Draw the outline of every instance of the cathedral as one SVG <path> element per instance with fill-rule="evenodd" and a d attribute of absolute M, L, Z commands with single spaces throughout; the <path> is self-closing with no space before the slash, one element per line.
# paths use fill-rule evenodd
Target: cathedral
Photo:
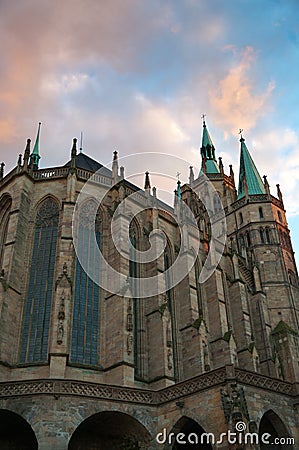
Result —
<path fill-rule="evenodd" d="M 189 182 L 174 184 L 173 206 L 165 203 L 151 184 L 151 175 L 146 171 L 143 190 L 129 181 L 115 151 L 110 170 L 77 148 L 77 139 L 73 140 L 69 160 L 56 167 L 40 168 L 40 123 L 33 149 L 29 138 L 23 155 L 19 155 L 16 167 L 6 174 L 1 163 L 0 175 L 0 450 L 170 450 L 189 449 L 216 450 L 299 449 L 299 291 L 298 276 L 280 185 L 272 193 L 266 176 L 262 178 L 242 134 L 240 138 L 240 163 L 238 175 L 220 159 L 204 119 L 200 152 L 201 168 L 198 174 L 190 167 Z"/>

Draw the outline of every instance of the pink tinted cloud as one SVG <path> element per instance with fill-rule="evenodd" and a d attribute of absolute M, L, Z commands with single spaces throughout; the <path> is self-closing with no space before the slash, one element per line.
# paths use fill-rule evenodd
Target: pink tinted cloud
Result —
<path fill-rule="evenodd" d="M 255 126 L 259 118 L 263 116 L 268 111 L 270 102 L 271 94 L 275 87 L 273 82 L 269 82 L 264 92 L 260 93 L 256 92 L 254 81 L 250 78 L 251 66 L 255 64 L 256 58 L 256 53 L 252 47 L 247 47 L 242 51 L 241 59 L 235 66 L 230 69 L 225 77 L 218 82 L 217 89 L 209 90 L 209 99 L 212 113 L 215 118 L 217 123 L 224 129 L 235 134 L 237 130 L 241 127 L 248 131 Z M 225 49 L 235 49 L 229 46 Z"/>

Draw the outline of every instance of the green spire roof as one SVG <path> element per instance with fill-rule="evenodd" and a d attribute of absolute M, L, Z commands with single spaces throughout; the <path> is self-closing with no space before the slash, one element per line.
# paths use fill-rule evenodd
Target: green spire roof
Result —
<path fill-rule="evenodd" d="M 249 152 L 245 143 L 245 140 L 242 136 L 240 140 L 241 144 L 240 165 L 239 179 L 238 194 L 238 199 L 239 199 L 245 196 L 245 192 L 244 179 L 246 179 L 246 183 L 248 188 L 248 195 L 263 194 L 265 193 L 264 185 L 262 181 L 261 177 Z"/>
<path fill-rule="evenodd" d="M 40 132 L 41 122 L 39 122 L 37 135 L 35 143 L 31 156 L 31 160 L 33 164 L 33 169 L 35 170 L 39 169 L 38 168 L 39 159 L 41 158 L 39 154 L 39 140 Z"/>
<path fill-rule="evenodd" d="M 215 148 L 209 133 L 204 119 L 203 122 L 203 129 L 202 142 L 201 151 L 202 159 L 205 159 L 206 171 L 206 173 L 218 173 L 220 172 L 215 156 Z M 203 172 L 203 168 L 202 166 L 201 173 Z"/>

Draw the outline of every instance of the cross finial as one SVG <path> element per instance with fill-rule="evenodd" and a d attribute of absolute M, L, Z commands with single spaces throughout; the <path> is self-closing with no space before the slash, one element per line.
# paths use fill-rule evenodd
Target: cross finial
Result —
<path fill-rule="evenodd" d="M 80 154 L 82 152 L 83 148 L 83 133 L 81 130 L 80 137 Z"/>
<path fill-rule="evenodd" d="M 176 176 L 178 180 L 179 181 L 180 181 L 180 177 L 181 173 L 179 172 L 177 172 Z"/>
<path fill-rule="evenodd" d="M 201 119 L 202 117 L 203 123 L 205 126 L 205 120 L 206 114 L 202 114 Z"/>
<path fill-rule="evenodd" d="M 244 142 L 245 140 L 242 135 L 243 129 L 242 130 L 240 127 L 238 135 L 239 133 L 240 136 L 240 142 Z"/>

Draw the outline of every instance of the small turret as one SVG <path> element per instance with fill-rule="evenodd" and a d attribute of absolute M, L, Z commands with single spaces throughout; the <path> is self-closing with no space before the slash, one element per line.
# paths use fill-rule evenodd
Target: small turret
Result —
<path fill-rule="evenodd" d="M 264 185 L 265 191 L 267 195 L 270 195 L 270 187 L 268 182 L 267 177 L 265 174 L 263 177 L 264 181 Z"/>
<path fill-rule="evenodd" d="M 71 151 L 71 167 L 73 170 L 76 166 L 77 147 L 77 140 L 75 137 L 73 140 L 73 145 Z"/>
<path fill-rule="evenodd" d="M 144 188 L 146 192 L 150 193 L 151 186 L 150 183 L 149 173 L 147 170 L 145 173 L 145 183 Z"/>
<path fill-rule="evenodd" d="M 277 190 L 277 195 L 283 206 L 283 198 L 282 193 L 280 189 L 280 185 L 278 184 L 276 184 Z"/>
<path fill-rule="evenodd" d="M 114 151 L 113 154 L 112 172 L 113 183 L 114 182 L 115 184 L 118 180 L 118 152 L 116 151 Z"/>
<path fill-rule="evenodd" d="M 23 163 L 23 170 L 26 172 L 28 172 L 28 167 L 30 155 L 30 147 L 31 139 L 27 139 L 27 142 L 26 147 L 24 152 Z"/>

